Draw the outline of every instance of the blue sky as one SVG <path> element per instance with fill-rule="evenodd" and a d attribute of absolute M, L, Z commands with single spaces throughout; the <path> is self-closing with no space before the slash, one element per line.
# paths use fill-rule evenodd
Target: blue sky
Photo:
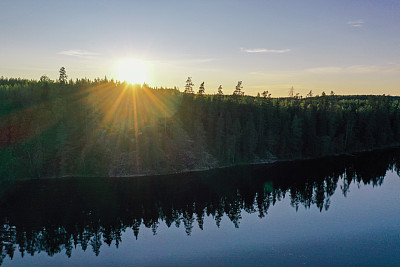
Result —
<path fill-rule="evenodd" d="M 129 58 L 144 61 L 148 70 L 147 80 L 150 85 L 183 88 L 187 77 L 192 76 L 196 89 L 203 80 L 208 93 L 214 93 L 221 83 L 226 94 L 232 92 L 238 80 L 242 80 L 246 94 L 254 95 L 267 89 L 275 96 L 286 96 L 291 86 L 303 96 L 311 89 L 316 94 L 333 91 L 339 94 L 400 94 L 400 1 L 358 1 L 307 1 L 291 0 L 249 1 L 45 1 L 0 0 L 0 76 L 11 77 L 38 78 L 45 73 L 52 79 L 57 79 L 59 67 L 66 66 L 68 76 L 74 79 L 84 77 L 93 78 L 107 76 L 119 79 L 117 62 Z"/>

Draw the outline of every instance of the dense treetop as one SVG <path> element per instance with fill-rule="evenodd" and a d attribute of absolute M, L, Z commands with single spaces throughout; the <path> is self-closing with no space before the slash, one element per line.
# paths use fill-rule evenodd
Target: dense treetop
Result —
<path fill-rule="evenodd" d="M 343 96 L 322 94 L 318 97 L 306 97 L 271 98 L 267 91 L 262 97 L 230 95 L 185 94 L 176 89 L 152 88 L 146 85 L 131 85 L 106 79 L 90 79 L 66 80 L 66 73 L 60 73 L 64 80 L 53 81 L 44 76 L 39 81 L 22 79 L 0 79 L 0 180 L 13 180 L 19 178 L 73 176 L 121 176 L 143 174 L 171 173 L 224 166 L 268 161 L 278 159 L 287 159 L 315 157 L 373 149 L 400 143 L 400 98 L 391 96 Z"/>

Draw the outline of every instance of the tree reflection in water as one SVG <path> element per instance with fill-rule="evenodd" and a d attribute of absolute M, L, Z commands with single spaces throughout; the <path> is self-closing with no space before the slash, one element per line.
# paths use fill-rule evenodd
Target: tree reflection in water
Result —
<path fill-rule="evenodd" d="M 400 174 L 400 149 L 392 149 L 360 154 L 356 156 L 349 156 L 273 164 L 265 166 L 253 166 L 229 168 L 212 171 L 168 176 L 128 178 L 90 179 L 83 178 L 50 180 L 37 180 L 16 184 L 0 201 L 0 264 L 7 255 L 12 259 L 17 248 L 22 256 L 27 253 L 33 255 L 44 250 L 49 256 L 64 251 L 70 258 L 73 247 L 80 246 L 85 250 L 90 247 L 97 256 L 100 252 L 100 247 L 104 243 L 110 246 L 113 241 L 118 248 L 121 241 L 121 232 L 131 227 L 137 239 L 141 225 L 151 229 L 156 235 L 158 225 L 163 222 L 168 226 L 183 227 L 188 236 L 196 223 L 202 231 L 205 216 L 212 216 L 219 228 L 222 216 L 227 216 L 235 226 L 239 227 L 241 212 L 256 213 L 261 218 L 267 215 L 269 207 L 284 198 L 289 196 L 291 204 L 296 210 L 301 206 L 308 208 L 315 204 L 320 211 L 328 210 L 331 198 L 338 186 L 343 195 L 347 195 L 350 183 L 381 185 L 388 170 L 393 170 Z"/>

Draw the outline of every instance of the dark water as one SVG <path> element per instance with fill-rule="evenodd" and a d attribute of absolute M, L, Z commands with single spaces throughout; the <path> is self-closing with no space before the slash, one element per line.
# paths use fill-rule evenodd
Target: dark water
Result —
<path fill-rule="evenodd" d="M 354 156 L 330 158 L 292 163 L 282 163 L 266 166 L 241 167 L 207 172 L 169 176 L 114 179 L 73 179 L 39 180 L 17 184 L 0 198 L 0 263 L 4 266 L 71 266 L 192 265 L 249 265 L 332 265 L 400 265 L 400 149 L 393 149 Z"/>

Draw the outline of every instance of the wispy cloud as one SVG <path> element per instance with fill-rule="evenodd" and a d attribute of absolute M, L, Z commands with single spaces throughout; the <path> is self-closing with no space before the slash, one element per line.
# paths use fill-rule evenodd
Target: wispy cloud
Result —
<path fill-rule="evenodd" d="M 376 65 L 356 65 L 345 67 L 334 67 L 336 66 L 320 67 L 307 69 L 304 71 L 308 72 L 320 74 L 332 74 L 353 73 L 351 74 L 358 73 L 395 73 L 400 72 L 400 65 L 396 64 L 387 64 L 389 65 L 384 65 L 380 66 Z"/>
<path fill-rule="evenodd" d="M 99 55 L 98 53 L 82 50 L 66 50 L 58 52 L 58 54 L 69 56 L 76 57 L 86 58 L 95 56 Z"/>
<path fill-rule="evenodd" d="M 362 27 L 365 22 L 363 19 L 359 19 L 359 20 L 352 21 L 348 21 L 347 24 L 351 25 L 353 27 Z"/>
<path fill-rule="evenodd" d="M 273 49 L 259 48 L 249 49 L 241 48 L 241 51 L 248 53 L 286 53 L 291 51 L 291 49 Z"/>

